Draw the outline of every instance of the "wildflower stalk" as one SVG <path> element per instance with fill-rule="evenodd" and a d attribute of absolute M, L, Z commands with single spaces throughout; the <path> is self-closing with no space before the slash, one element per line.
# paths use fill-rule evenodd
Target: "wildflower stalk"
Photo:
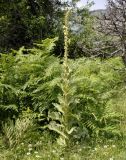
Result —
<path fill-rule="evenodd" d="M 62 85 L 63 89 L 62 87 L 63 94 L 64 104 L 63 108 L 64 112 L 64 117 L 63 115 L 64 121 L 64 125 L 66 130 L 68 131 L 69 129 L 69 119 L 68 121 L 69 117 L 69 72 L 68 57 L 68 47 L 69 43 L 68 34 L 69 34 L 68 27 L 68 22 L 70 11 L 67 11 L 65 17 L 64 33 L 64 54 L 63 69 L 63 87 Z"/>
<path fill-rule="evenodd" d="M 60 137 L 58 139 L 58 143 L 62 145 L 68 146 L 71 130 L 71 125 L 70 127 L 71 119 L 71 112 L 70 108 L 71 102 L 71 95 L 70 90 L 71 92 L 70 79 L 70 73 L 68 61 L 68 47 L 69 43 L 68 32 L 68 22 L 70 11 L 67 11 L 65 17 L 65 23 L 63 28 L 64 34 L 64 51 L 63 66 L 63 70 L 60 87 L 62 91 L 62 95 L 59 95 L 58 99 L 59 103 L 53 105 L 57 108 L 58 112 L 62 113 L 60 119 L 60 123 L 61 125 L 58 124 L 53 127 L 53 131 L 54 130 L 60 134 Z M 52 130 L 52 125 L 51 128 Z"/>
<path fill-rule="evenodd" d="M 70 135 L 69 132 L 71 130 L 70 121 L 71 114 L 70 107 L 70 98 L 71 100 L 70 91 L 70 72 L 68 62 L 68 47 L 69 43 L 68 32 L 69 34 L 68 27 L 68 22 L 70 11 L 67 11 L 65 17 L 65 23 L 63 28 L 64 32 L 64 52 L 63 67 L 62 82 L 61 86 L 62 92 L 62 97 L 63 98 L 59 99 L 59 102 L 63 112 L 62 113 L 62 125 L 64 126 L 63 128 L 63 132 L 65 136 L 63 138 L 61 135 L 61 140 L 63 141 L 66 146 L 68 146 Z"/>

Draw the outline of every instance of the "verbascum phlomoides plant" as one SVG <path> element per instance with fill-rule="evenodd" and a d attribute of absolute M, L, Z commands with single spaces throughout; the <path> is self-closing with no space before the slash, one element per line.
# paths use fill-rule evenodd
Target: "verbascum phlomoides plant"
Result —
<path fill-rule="evenodd" d="M 54 121 L 50 121 L 52 122 L 48 125 L 49 129 L 53 130 L 59 134 L 59 136 L 57 140 L 60 145 L 67 146 L 69 142 L 70 136 L 74 129 L 71 122 L 72 122 L 72 109 L 71 105 L 72 105 L 74 99 L 72 96 L 72 92 L 74 92 L 71 87 L 72 87 L 71 82 L 70 72 L 68 56 L 69 36 L 68 38 L 69 31 L 68 22 L 70 11 L 67 11 L 65 15 L 65 23 L 63 28 L 64 32 L 64 55 L 62 69 L 61 82 L 59 85 L 59 86 L 61 90 L 61 94 L 58 95 L 58 103 L 54 103 L 54 105 L 57 111 L 55 113 L 55 118 Z M 55 121 L 56 120 L 58 120 L 58 123 Z"/>

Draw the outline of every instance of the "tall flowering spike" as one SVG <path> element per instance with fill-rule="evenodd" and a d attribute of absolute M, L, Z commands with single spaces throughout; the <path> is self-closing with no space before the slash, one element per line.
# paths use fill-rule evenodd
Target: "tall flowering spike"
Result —
<path fill-rule="evenodd" d="M 65 15 L 65 18 L 64 23 L 65 23 L 63 28 L 64 30 L 64 54 L 63 69 L 63 82 L 66 87 L 65 88 L 69 88 L 68 87 L 69 75 L 68 57 L 68 52 L 69 38 L 68 39 L 69 31 L 69 26 L 68 26 L 69 24 L 69 20 L 70 10 L 68 10 Z M 66 93 L 65 92 L 68 92 L 67 91 L 67 89 L 66 90 L 66 91 L 64 91 L 64 93 L 64 94 L 68 94 Z"/>
<path fill-rule="evenodd" d="M 60 137 L 58 139 L 58 143 L 62 145 L 68 146 L 69 142 L 70 135 L 71 131 L 71 122 L 70 124 L 71 118 L 71 112 L 70 108 L 71 102 L 71 93 L 70 76 L 68 60 L 68 48 L 69 42 L 68 33 L 69 31 L 68 22 L 70 11 L 67 11 L 65 15 L 64 28 L 63 26 L 64 36 L 64 54 L 63 65 L 63 69 L 61 85 L 62 94 L 58 97 L 59 103 L 60 104 L 55 104 L 55 106 L 58 110 L 58 111 L 62 113 L 60 118 L 61 122 L 61 126 L 60 128 L 56 128 L 55 126 L 55 130 L 60 134 Z"/>
<path fill-rule="evenodd" d="M 65 18 L 65 24 L 63 28 L 64 30 L 64 64 L 66 60 L 67 63 L 68 55 L 68 48 L 69 40 L 68 36 L 69 32 L 69 26 L 68 28 L 69 19 L 70 11 L 69 9 L 66 13 Z"/>
<path fill-rule="evenodd" d="M 63 69 L 63 93 L 64 103 L 65 101 L 64 109 L 65 113 L 64 118 L 67 128 L 68 126 L 67 118 L 69 107 L 68 97 L 69 95 L 68 96 L 69 84 L 69 73 L 68 58 L 68 50 L 69 40 L 68 36 L 69 32 L 68 29 L 69 31 L 69 25 L 68 27 L 69 19 L 70 11 L 69 9 L 66 13 L 65 18 L 64 33 L 64 54 Z"/>
<path fill-rule="evenodd" d="M 64 53 L 63 68 L 62 83 L 62 99 L 63 103 L 61 102 L 60 104 L 62 107 L 64 113 L 63 114 L 63 121 L 64 131 L 63 131 L 67 138 L 65 138 L 65 140 L 62 136 L 62 140 L 64 139 L 64 140 L 67 145 L 68 140 L 69 139 L 67 139 L 69 135 L 68 136 L 69 124 L 69 97 L 70 97 L 69 92 L 70 88 L 69 83 L 69 72 L 68 57 L 68 48 L 69 40 L 68 36 L 69 32 L 68 29 L 69 31 L 68 27 L 69 29 L 68 25 L 69 21 L 68 22 L 70 11 L 67 11 L 65 15 L 65 23 L 63 28 L 64 32 Z"/>
<path fill-rule="evenodd" d="M 63 109 L 64 113 L 63 116 L 64 132 L 68 139 L 68 132 L 70 128 L 69 123 L 69 119 L 70 113 L 68 112 L 70 112 L 69 108 L 70 102 L 69 103 L 70 99 L 70 92 L 69 94 L 70 88 L 69 72 L 68 57 L 68 53 L 69 37 L 68 39 L 69 30 L 68 32 L 69 28 L 68 24 L 69 22 L 69 17 L 70 11 L 67 11 L 65 17 L 65 23 L 63 28 L 64 32 L 64 53 L 63 68 L 62 83 L 62 93 L 63 103 L 61 103 L 61 105 Z M 66 143 L 67 143 L 67 141 L 69 140 L 65 139 Z"/>

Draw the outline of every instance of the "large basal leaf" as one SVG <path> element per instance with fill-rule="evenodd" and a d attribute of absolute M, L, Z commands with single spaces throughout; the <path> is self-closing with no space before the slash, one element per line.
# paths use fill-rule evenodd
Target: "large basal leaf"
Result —
<path fill-rule="evenodd" d="M 64 113 L 63 109 L 61 105 L 56 103 L 53 103 L 53 104 L 59 112 L 63 113 L 64 115 Z"/>
<path fill-rule="evenodd" d="M 63 131 L 64 127 L 63 125 L 59 124 L 54 121 L 51 121 L 49 125 L 48 126 L 49 129 L 54 131 L 65 138 L 66 140 L 67 138 L 67 137 Z"/>
<path fill-rule="evenodd" d="M 48 118 L 51 118 L 53 120 L 59 120 L 60 121 L 61 120 L 61 116 L 62 116 L 60 112 L 48 112 Z"/>

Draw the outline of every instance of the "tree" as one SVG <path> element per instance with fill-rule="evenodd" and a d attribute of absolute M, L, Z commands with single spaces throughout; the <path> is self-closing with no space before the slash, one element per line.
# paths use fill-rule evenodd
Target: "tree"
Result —
<path fill-rule="evenodd" d="M 124 64 L 126 64 L 126 0 L 108 0 L 108 5 L 107 9 L 106 14 L 105 13 L 101 22 L 101 26 L 102 32 L 106 34 L 107 35 L 111 35 L 116 41 L 115 46 L 118 46 L 118 49 L 114 51 L 111 55 L 113 56 L 117 54 L 117 53 L 121 54 Z"/>
<path fill-rule="evenodd" d="M 97 15 L 93 13 L 95 12 L 90 11 L 90 7 L 94 4 L 93 1 L 89 1 L 85 7 L 83 8 L 79 8 L 74 10 L 73 13 L 71 20 L 72 24 L 71 30 L 71 39 L 70 50 L 72 57 L 79 57 L 83 56 L 90 57 L 98 57 L 105 58 L 111 55 L 107 54 L 114 51 L 115 47 L 111 41 L 112 37 L 106 35 L 98 30 L 99 25 L 99 21 L 96 20 L 101 17 L 102 13 L 101 12 Z M 103 11 L 102 11 L 103 13 L 105 12 Z"/>
<path fill-rule="evenodd" d="M 84 28 L 83 33 L 77 32 L 75 33 L 71 32 L 71 39 L 70 52 L 75 54 L 71 54 L 71 58 L 76 57 L 83 56 L 85 51 L 80 47 L 85 45 L 88 49 L 92 45 L 93 48 L 92 41 L 92 37 L 94 30 L 92 33 L 92 19 L 90 15 L 89 10 L 90 7 L 82 9 L 77 9 L 76 4 L 76 2 L 80 0 L 74 0 L 70 2 L 65 2 L 58 0 L 21 0 L 11 1 L 6 0 L 1 2 L 0 9 L 0 52 L 9 52 L 10 49 L 18 49 L 22 46 L 31 47 L 33 46 L 33 43 L 37 41 L 38 43 L 43 39 L 50 37 L 59 37 L 59 39 L 55 48 L 55 55 L 59 56 L 59 55 L 63 56 L 64 51 L 63 40 L 63 29 L 62 31 L 63 23 L 63 19 L 64 15 L 65 7 L 69 7 L 73 8 L 73 12 L 74 12 L 71 18 L 71 20 L 72 24 L 74 20 L 74 26 L 76 26 L 80 25 L 82 29 L 83 28 Z M 73 19 L 78 19 L 79 15 L 81 18 L 82 16 L 81 21 L 80 23 Z M 77 43 L 82 41 L 83 38 L 83 44 L 81 46 L 77 44 Z M 71 26 L 71 31 L 74 27 L 72 26 Z"/>
<path fill-rule="evenodd" d="M 44 39 L 48 37 L 55 37 L 54 31 L 54 27 L 56 27 L 58 22 L 60 18 L 60 15 L 63 16 L 62 12 L 62 7 L 65 3 L 62 3 L 58 0 L 14 0 L 16 1 L 11 0 L 7 0 L 3 1 L 3 0 L 0 3 L 0 52 L 7 51 L 9 51 L 11 48 L 16 49 L 20 48 L 22 46 L 30 46 L 32 45 L 34 41 L 38 41 L 42 39 Z"/>

